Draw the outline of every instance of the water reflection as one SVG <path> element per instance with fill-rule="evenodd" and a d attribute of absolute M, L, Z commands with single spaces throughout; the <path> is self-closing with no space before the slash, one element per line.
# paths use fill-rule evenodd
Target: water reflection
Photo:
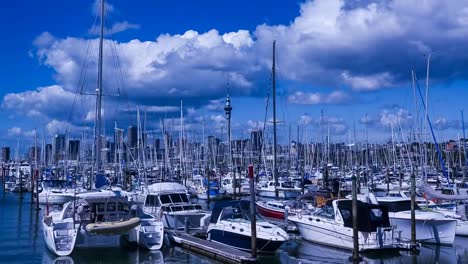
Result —
<path fill-rule="evenodd" d="M 394 254 L 363 254 L 364 259 L 362 263 L 377 263 L 381 264 L 400 263 L 404 264 L 407 263 L 445 263 L 449 264 L 464 263 L 468 263 L 468 238 L 457 238 L 457 242 L 456 246 L 448 246 L 422 245 L 419 249 L 419 254 L 416 256 L 411 256 L 409 252 L 405 252 Z M 349 263 L 348 259 L 351 254 L 349 251 L 344 251 L 328 247 L 321 246 L 301 240 L 290 242 L 284 246 L 275 258 L 263 258 L 261 262 L 266 263 Z"/>

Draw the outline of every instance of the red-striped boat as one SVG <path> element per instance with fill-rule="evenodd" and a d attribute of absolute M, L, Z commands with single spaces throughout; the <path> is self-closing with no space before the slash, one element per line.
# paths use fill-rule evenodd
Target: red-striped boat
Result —
<path fill-rule="evenodd" d="M 285 211 L 290 208 L 289 204 L 287 202 L 283 201 L 258 201 L 257 203 L 256 201 L 257 212 L 263 216 L 269 218 L 283 220 L 285 219 Z M 290 215 L 294 213 L 289 212 Z"/>

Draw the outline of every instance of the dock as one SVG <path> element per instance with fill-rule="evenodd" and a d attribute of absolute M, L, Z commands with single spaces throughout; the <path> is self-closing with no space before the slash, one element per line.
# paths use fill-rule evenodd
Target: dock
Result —
<path fill-rule="evenodd" d="M 218 243 L 195 237 L 191 235 L 181 231 L 172 231 L 171 234 L 176 244 L 183 248 L 187 250 L 210 258 L 224 263 L 257 263 L 256 259 L 252 258 L 249 253 L 226 246 L 222 246 Z"/>

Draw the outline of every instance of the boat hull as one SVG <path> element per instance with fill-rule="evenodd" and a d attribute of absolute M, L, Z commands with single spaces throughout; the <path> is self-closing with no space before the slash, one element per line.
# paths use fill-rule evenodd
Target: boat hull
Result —
<path fill-rule="evenodd" d="M 237 233 L 231 232 L 225 230 L 215 229 L 211 229 L 208 233 L 209 240 L 241 250 L 246 251 L 251 251 L 251 236 L 242 235 Z M 268 253 L 272 253 L 276 251 L 285 241 L 272 241 L 262 238 L 257 238 L 256 242 L 257 244 L 257 249 L 261 252 Z"/>
<path fill-rule="evenodd" d="M 429 243 L 449 245 L 453 244 L 454 242 L 457 226 L 456 220 L 450 219 L 439 219 L 435 220 L 431 219 L 416 219 L 416 240 L 423 243 Z M 401 231 L 401 238 L 407 240 L 411 240 L 411 220 L 407 218 L 402 218 L 390 217 L 390 224 L 397 226 L 397 230 Z"/>
<path fill-rule="evenodd" d="M 284 220 L 285 218 L 285 212 L 283 211 L 278 210 L 274 210 L 264 206 L 261 204 L 257 203 L 257 208 L 256 206 L 258 213 L 259 213 L 263 216 L 268 217 L 266 218 L 271 218 L 280 220 Z"/>
<path fill-rule="evenodd" d="M 304 239 L 311 242 L 337 248 L 349 250 L 353 250 L 353 229 L 338 224 L 333 221 L 328 221 L 321 218 L 311 217 L 306 215 L 301 217 L 295 216 L 288 217 L 288 219 L 295 224 L 298 230 Z M 394 241 L 388 239 L 393 236 L 387 235 L 387 239 L 383 239 L 382 244 L 380 244 L 374 233 L 363 232 L 359 232 L 359 245 L 360 251 L 381 250 L 392 250 L 400 247 Z"/>

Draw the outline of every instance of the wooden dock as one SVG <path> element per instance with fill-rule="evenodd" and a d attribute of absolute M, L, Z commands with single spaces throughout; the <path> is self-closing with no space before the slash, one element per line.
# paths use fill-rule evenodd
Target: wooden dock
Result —
<path fill-rule="evenodd" d="M 217 243 L 199 238 L 195 237 L 184 232 L 178 231 L 172 231 L 171 234 L 176 244 L 185 249 L 199 254 L 224 263 L 256 263 L 256 259 L 251 258 L 250 252 L 249 253 L 226 246 L 223 246 Z"/>

